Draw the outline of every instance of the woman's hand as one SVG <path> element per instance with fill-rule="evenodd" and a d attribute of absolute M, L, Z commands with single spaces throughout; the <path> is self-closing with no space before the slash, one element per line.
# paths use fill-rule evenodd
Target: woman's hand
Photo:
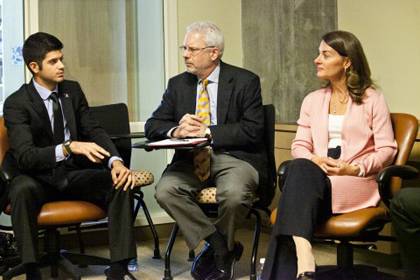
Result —
<path fill-rule="evenodd" d="M 341 160 L 337 160 L 329 157 L 322 157 L 314 156 L 311 160 L 319 166 L 327 175 L 332 176 L 342 176 L 346 175 L 351 176 L 358 176 L 360 170 L 359 166 L 356 165 L 352 165 L 346 162 Z"/>
<path fill-rule="evenodd" d="M 327 157 L 323 157 L 315 156 L 311 158 L 311 161 L 318 165 L 324 172 L 328 174 L 328 164 L 329 158 Z"/>
<path fill-rule="evenodd" d="M 352 165 L 344 161 L 340 160 L 330 159 L 329 163 L 330 163 L 327 169 L 327 175 L 332 176 L 345 176 L 343 175 L 352 176 L 358 176 L 360 170 L 359 166 L 355 165 Z"/>

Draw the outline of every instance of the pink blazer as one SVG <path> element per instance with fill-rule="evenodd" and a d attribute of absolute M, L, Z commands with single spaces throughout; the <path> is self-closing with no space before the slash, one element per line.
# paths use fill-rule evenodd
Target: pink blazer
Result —
<path fill-rule="evenodd" d="M 332 213 L 343 213 L 378 205 L 380 198 L 375 176 L 384 167 L 392 163 L 397 151 L 397 146 L 394 136 L 389 111 L 383 95 L 374 89 L 368 88 L 363 104 L 359 105 L 350 100 L 343 121 L 341 154 L 340 159 L 350 163 L 358 164 L 365 173 L 365 177 L 349 176 L 329 176 L 332 186 Z M 328 87 L 307 94 L 302 103 L 296 136 L 292 143 L 292 157 L 297 158 L 305 158 L 309 159 L 315 155 L 320 156 L 327 156 L 328 146 L 328 116 L 331 91 Z"/>

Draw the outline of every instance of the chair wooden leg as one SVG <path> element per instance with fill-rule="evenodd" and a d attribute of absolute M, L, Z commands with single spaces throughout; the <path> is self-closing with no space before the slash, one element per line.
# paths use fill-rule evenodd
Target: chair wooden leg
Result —
<path fill-rule="evenodd" d="M 259 240 L 261 229 L 261 217 L 260 213 L 256 210 L 252 208 L 251 207 L 250 212 L 251 214 L 255 215 L 256 220 L 255 223 L 254 233 L 253 242 L 252 252 L 250 268 L 251 273 L 250 274 L 250 279 L 252 280 L 256 280 L 257 275 L 256 274 L 256 266 L 257 260 L 256 262 L 258 251 Z"/>
<path fill-rule="evenodd" d="M 178 225 L 175 223 L 172 230 L 170 238 L 168 242 L 168 243 L 165 255 L 165 267 L 163 280 L 171 280 L 174 278 L 171 276 L 170 259 L 170 258 L 173 246 L 179 229 Z"/>
<path fill-rule="evenodd" d="M 137 201 L 141 204 L 147 220 L 151 231 L 153 236 L 154 242 L 154 254 L 153 259 L 161 259 L 161 256 L 159 246 L 159 238 L 154 224 L 150 214 L 146 205 L 143 199 L 143 194 L 141 191 L 141 199 Z"/>

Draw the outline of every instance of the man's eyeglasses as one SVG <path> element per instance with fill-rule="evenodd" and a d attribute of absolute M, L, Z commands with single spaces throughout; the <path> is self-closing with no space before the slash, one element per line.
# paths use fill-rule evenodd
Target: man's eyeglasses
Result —
<path fill-rule="evenodd" d="M 200 48 L 196 48 L 182 45 L 179 48 L 180 51 L 189 53 L 193 56 L 197 55 L 200 52 L 205 49 L 214 48 L 216 47 L 214 46 L 208 46 Z"/>

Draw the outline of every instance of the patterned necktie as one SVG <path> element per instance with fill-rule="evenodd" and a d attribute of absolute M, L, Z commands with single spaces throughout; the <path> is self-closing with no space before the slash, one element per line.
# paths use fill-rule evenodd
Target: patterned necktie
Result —
<path fill-rule="evenodd" d="M 54 121 L 53 119 L 54 125 L 54 132 L 53 130 L 54 136 L 54 142 L 56 145 L 60 144 L 64 142 L 64 125 L 62 111 L 60 103 L 58 98 L 58 94 L 56 92 L 52 92 L 49 98 L 53 101 L 53 115 Z"/>
<path fill-rule="evenodd" d="M 194 161 L 193 159 L 194 167 L 194 173 L 202 182 L 207 180 L 210 175 L 210 167 L 211 151 L 209 147 L 204 147 L 194 151 Z M 201 82 L 202 87 L 198 99 L 196 109 L 196 114 L 203 118 L 203 124 L 210 125 L 210 104 L 209 95 L 207 90 L 208 80 L 206 79 Z"/>

